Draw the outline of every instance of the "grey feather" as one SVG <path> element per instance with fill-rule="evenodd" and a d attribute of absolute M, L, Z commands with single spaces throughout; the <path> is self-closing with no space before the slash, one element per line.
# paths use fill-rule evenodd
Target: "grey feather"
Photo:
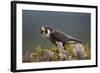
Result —
<path fill-rule="evenodd" d="M 80 42 L 81 44 L 81 41 L 75 38 L 64 33 L 59 31 L 54 31 L 54 32 L 50 34 L 51 39 L 55 39 L 57 41 L 65 43 L 65 42 L 72 41 Z"/>

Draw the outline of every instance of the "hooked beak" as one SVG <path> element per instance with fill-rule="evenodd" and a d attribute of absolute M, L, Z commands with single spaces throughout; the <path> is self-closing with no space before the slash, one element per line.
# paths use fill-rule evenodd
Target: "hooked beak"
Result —
<path fill-rule="evenodd" d="M 42 35 L 45 30 L 44 26 L 43 28 L 42 26 L 40 30 L 40 31 Z"/>
<path fill-rule="evenodd" d="M 40 30 L 41 34 L 43 34 L 43 30 Z"/>

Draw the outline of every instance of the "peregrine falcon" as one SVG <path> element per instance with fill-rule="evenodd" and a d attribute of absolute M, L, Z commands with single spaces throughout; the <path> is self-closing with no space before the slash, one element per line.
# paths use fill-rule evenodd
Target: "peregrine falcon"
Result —
<path fill-rule="evenodd" d="M 70 44 L 70 45 L 72 48 L 72 52 L 73 56 L 78 57 L 80 59 L 82 59 L 84 55 L 84 47 L 82 41 L 80 41 L 80 40 L 68 35 L 63 32 L 56 29 L 51 28 L 47 26 L 43 27 L 42 26 L 40 30 L 42 35 L 46 38 L 50 40 L 51 42 L 52 43 L 60 49 L 64 50 L 66 48 L 64 47 L 66 44 Z"/>

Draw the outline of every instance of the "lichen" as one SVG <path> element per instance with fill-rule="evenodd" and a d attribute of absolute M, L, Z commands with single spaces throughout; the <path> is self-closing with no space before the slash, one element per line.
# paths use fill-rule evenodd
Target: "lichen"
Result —
<path fill-rule="evenodd" d="M 73 60 L 77 60 L 77 58 L 73 57 L 72 54 L 72 50 L 73 48 L 69 45 L 67 44 L 64 46 L 65 48 L 64 52 L 60 51 L 59 50 L 58 48 L 54 46 L 55 47 L 47 48 L 42 48 L 44 47 L 40 44 L 38 45 L 34 48 L 34 51 L 30 52 L 28 51 L 24 54 L 23 59 L 22 59 L 24 63 L 29 62 L 42 62 L 46 61 L 44 62 L 49 61 L 62 61 Z M 91 54 L 90 50 L 91 49 L 87 47 L 83 48 L 85 49 L 84 56 L 85 57 L 81 60 L 86 59 L 84 60 L 90 59 L 91 55 L 90 52 Z"/>

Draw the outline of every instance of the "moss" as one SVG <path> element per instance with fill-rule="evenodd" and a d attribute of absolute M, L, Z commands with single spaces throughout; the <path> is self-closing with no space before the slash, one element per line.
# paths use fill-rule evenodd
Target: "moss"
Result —
<path fill-rule="evenodd" d="M 85 47 L 84 58 L 86 59 L 90 59 L 91 57 L 91 49 L 87 47 Z"/>
<path fill-rule="evenodd" d="M 65 53 L 68 53 L 66 54 L 65 55 L 63 51 L 62 53 L 62 49 L 60 52 L 58 48 L 54 46 L 55 47 L 49 48 L 43 48 L 41 44 L 39 44 L 39 45 L 35 47 L 34 51 L 30 52 L 27 51 L 24 55 L 23 58 L 23 62 L 37 62 L 50 61 L 60 61 L 64 60 L 62 61 L 69 60 L 76 60 L 76 58 L 72 56 L 72 50 L 73 48 L 69 45 L 67 44 L 63 47 L 65 47 L 65 51 L 64 49 Z M 90 54 L 91 56 L 90 52 L 90 48 L 86 47 L 85 48 L 84 59 L 90 59 Z"/>
<path fill-rule="evenodd" d="M 72 57 L 72 47 L 68 44 L 67 44 L 64 46 L 68 56 L 68 59 L 71 59 Z"/>

